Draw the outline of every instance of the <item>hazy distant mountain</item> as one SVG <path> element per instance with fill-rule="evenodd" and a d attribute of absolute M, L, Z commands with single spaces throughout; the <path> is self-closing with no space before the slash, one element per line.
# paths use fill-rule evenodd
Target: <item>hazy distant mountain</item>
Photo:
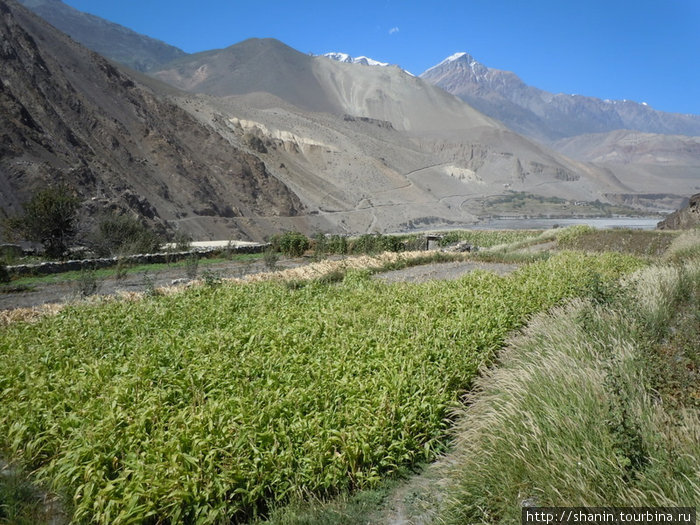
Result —
<path fill-rule="evenodd" d="M 514 73 L 490 68 L 480 63 L 467 53 L 457 53 L 421 74 L 422 78 L 461 98 L 480 111 L 505 123 L 509 128 L 539 140 L 550 141 L 582 134 L 601 133 L 621 129 L 629 129 L 649 133 L 680 135 L 700 135 L 700 116 L 669 113 L 657 111 L 645 104 L 628 101 L 612 101 L 577 95 L 553 94 L 527 85 Z"/>
<path fill-rule="evenodd" d="M 0 0 L 0 200 L 0 207 L 7 213 L 16 213 L 34 189 L 63 180 L 76 188 L 84 203 L 83 209 L 87 216 L 109 209 L 131 211 L 161 227 L 178 228 L 200 238 L 236 235 L 258 238 L 290 225 L 288 218 L 304 210 L 299 200 L 284 184 L 269 174 L 264 163 L 257 157 L 236 147 L 193 117 L 105 59 L 81 46 L 12 0 Z"/>
<path fill-rule="evenodd" d="M 700 167 L 700 137 L 693 137 L 681 135 L 668 135 L 645 133 L 628 130 L 617 130 L 612 132 L 597 134 L 586 134 L 560 140 L 554 143 L 555 148 L 566 155 L 576 159 L 600 163 L 654 165 L 664 166 L 681 164 L 683 165 Z"/>
<path fill-rule="evenodd" d="M 157 66 L 185 55 L 184 51 L 158 40 L 140 34 L 120 25 L 108 21 L 96 16 L 79 11 L 59 0 L 17 0 L 54 26 L 78 42 L 110 59 L 117 61 L 139 71 L 148 71 Z"/>

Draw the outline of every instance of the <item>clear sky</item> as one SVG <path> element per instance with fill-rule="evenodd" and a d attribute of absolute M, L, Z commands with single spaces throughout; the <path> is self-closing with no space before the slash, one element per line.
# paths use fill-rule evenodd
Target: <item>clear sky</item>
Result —
<path fill-rule="evenodd" d="M 337 51 L 397 64 L 417 75 L 455 52 L 466 51 L 486 66 L 515 72 L 527 83 L 548 91 L 645 102 L 658 110 L 700 114 L 700 0 L 464 0 L 458 1 L 370 0 L 345 1 L 279 0 L 63 0 L 67 4 L 118 23 L 191 52 L 227 47 L 250 37 L 274 37 L 302 52 L 316 54 Z"/>

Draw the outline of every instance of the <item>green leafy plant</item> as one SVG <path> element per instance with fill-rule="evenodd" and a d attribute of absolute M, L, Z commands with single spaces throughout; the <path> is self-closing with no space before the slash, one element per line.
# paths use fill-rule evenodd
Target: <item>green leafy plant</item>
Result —
<path fill-rule="evenodd" d="M 80 200 L 66 185 L 57 185 L 40 190 L 34 194 L 28 202 L 24 204 L 24 211 L 22 215 L 7 219 L 6 226 L 12 236 L 38 242 L 42 244 L 48 257 L 57 258 L 63 257 L 76 235 L 77 214 L 80 204 Z"/>
<path fill-rule="evenodd" d="M 206 270 L 202 272 L 202 279 L 205 285 L 210 288 L 214 288 L 219 286 L 224 282 L 220 274 L 211 270 Z"/>
<path fill-rule="evenodd" d="M 270 241 L 272 246 L 286 256 L 291 257 L 301 257 L 310 246 L 310 241 L 306 236 L 298 232 L 290 231 L 272 237 Z"/>
<path fill-rule="evenodd" d="M 121 301 L 71 308 L 37 323 L 14 323 L 0 330 L 0 391 L 4 392 L 0 412 L 0 448 L 71 498 L 75 505 L 72 521 L 118 524 L 148 521 L 178 523 L 245 521 L 302 493 L 324 498 L 342 491 L 376 486 L 383 477 L 432 458 L 444 448 L 453 408 L 485 363 L 490 363 L 510 332 L 523 324 L 533 313 L 588 292 L 592 275 L 612 280 L 642 264 L 632 257 L 567 253 L 525 267 L 505 278 L 479 270 L 458 280 L 403 287 L 374 281 L 367 270 L 350 270 L 338 284 L 311 283 L 301 286 L 272 282 L 217 288 L 214 294 L 198 288 L 139 302 Z"/>
<path fill-rule="evenodd" d="M 158 251 L 162 241 L 159 235 L 140 221 L 135 216 L 125 215 L 104 215 L 98 221 L 96 229 L 90 237 L 89 242 L 90 247 L 100 256 L 109 256 L 145 253 L 150 253 Z"/>

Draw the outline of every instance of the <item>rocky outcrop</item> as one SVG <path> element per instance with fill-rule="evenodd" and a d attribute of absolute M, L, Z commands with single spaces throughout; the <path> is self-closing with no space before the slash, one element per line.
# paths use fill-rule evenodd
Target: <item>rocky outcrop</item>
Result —
<path fill-rule="evenodd" d="M 657 229 L 677 230 L 694 228 L 700 226 L 700 192 L 691 197 L 687 206 L 678 210 L 671 214 L 657 225 Z"/>

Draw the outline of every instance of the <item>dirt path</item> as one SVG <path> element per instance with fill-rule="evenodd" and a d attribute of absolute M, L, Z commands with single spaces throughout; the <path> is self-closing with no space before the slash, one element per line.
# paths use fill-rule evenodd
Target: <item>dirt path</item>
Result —
<path fill-rule="evenodd" d="M 517 269 L 519 265 L 511 264 L 476 262 L 459 262 L 440 263 L 416 266 L 375 275 L 375 278 L 388 282 L 411 282 L 415 283 L 424 282 L 432 280 L 455 280 L 470 272 L 478 269 L 481 270 L 491 271 L 501 275 L 509 273 Z"/>
<path fill-rule="evenodd" d="M 506 274 L 516 269 L 517 265 L 507 264 L 472 262 L 452 262 L 416 266 L 376 275 L 375 278 L 390 282 L 424 282 L 437 279 L 451 280 L 456 279 L 473 270 L 480 269 Z M 182 265 L 128 273 L 123 279 L 111 277 L 96 280 L 96 294 L 105 295 L 113 295 L 122 292 L 142 292 L 152 288 L 164 287 L 188 281 L 186 270 Z M 79 298 L 84 284 L 78 279 L 38 283 L 28 290 L 0 293 L 0 310 L 19 308 L 27 308 L 52 303 L 65 303 Z M 208 272 L 212 275 L 223 278 L 236 278 L 269 271 L 262 260 L 244 262 L 230 261 L 212 264 L 200 263 L 197 277 L 201 278 Z M 292 259 L 282 258 L 277 265 L 277 269 L 282 270 L 307 265 L 313 261 L 309 258 L 298 258 Z"/>
<path fill-rule="evenodd" d="M 32 289 L 24 291 L 0 293 L 0 310 L 19 308 L 27 308 L 50 303 L 65 303 L 79 298 L 82 284 L 79 280 L 68 280 L 66 281 L 37 283 Z M 97 280 L 97 287 L 96 294 L 105 295 L 112 295 L 121 292 L 142 292 L 148 289 L 169 286 L 179 280 L 188 281 L 187 275 L 185 266 L 173 266 L 162 268 L 127 274 L 122 280 L 111 277 Z M 269 271 L 262 260 L 246 261 L 232 261 L 210 264 L 200 261 L 197 274 L 200 279 L 207 272 L 222 278 L 239 278 L 247 275 Z M 302 258 L 290 259 L 280 259 L 277 265 L 278 269 L 292 268 L 307 264 L 310 260 Z"/>
<path fill-rule="evenodd" d="M 391 493 L 384 505 L 384 510 L 371 518 L 373 523 L 388 525 L 428 525 L 433 523 L 443 499 L 446 476 L 444 471 L 451 463 L 452 457 L 448 455 L 440 458 L 425 467 L 423 471 L 413 476 Z"/>

